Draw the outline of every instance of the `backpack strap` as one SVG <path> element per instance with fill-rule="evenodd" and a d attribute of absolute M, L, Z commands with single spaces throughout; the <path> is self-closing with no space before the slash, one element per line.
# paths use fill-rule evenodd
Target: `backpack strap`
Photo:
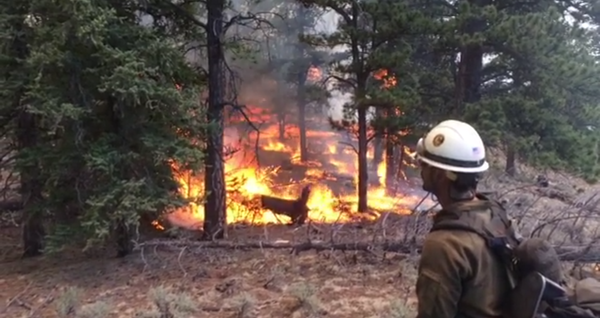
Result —
<path fill-rule="evenodd" d="M 441 230 L 456 230 L 474 233 L 483 238 L 486 244 L 505 265 L 511 277 L 515 278 L 517 274 L 517 261 L 514 255 L 513 250 L 520 244 L 520 239 L 514 230 L 511 222 L 505 210 L 500 203 L 488 199 L 482 195 L 478 195 L 479 200 L 458 202 L 439 212 L 435 215 L 431 232 Z M 491 217 L 484 218 L 477 213 L 491 213 Z"/>
<path fill-rule="evenodd" d="M 506 241 L 510 245 L 518 245 L 518 242 L 513 242 L 513 236 L 517 240 L 510 220 L 505 210 L 500 203 L 493 201 L 479 195 L 481 200 L 456 202 L 446 209 L 441 211 L 435 216 L 431 231 L 435 231 L 444 229 L 449 230 L 459 230 L 468 231 L 476 234 L 483 238 L 490 246 L 494 246 L 499 243 Z M 491 210 L 491 217 L 488 222 L 484 222 L 482 218 L 472 215 L 475 213 L 487 212 Z"/>

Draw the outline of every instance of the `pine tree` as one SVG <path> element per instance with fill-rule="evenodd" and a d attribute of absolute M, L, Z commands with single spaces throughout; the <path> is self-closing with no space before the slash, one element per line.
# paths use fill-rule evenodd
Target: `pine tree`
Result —
<path fill-rule="evenodd" d="M 25 40 L 30 54 L 18 65 L 22 74 L 27 74 L 24 81 L 13 81 L 23 92 L 18 103 L 23 116 L 35 119 L 29 129 L 38 135 L 36 143 L 23 144 L 19 151 L 18 165 L 21 171 L 36 172 L 40 196 L 37 208 L 49 213 L 51 224 L 48 249 L 56 249 L 76 237 L 85 240 L 88 247 L 112 237 L 118 242 L 118 255 L 125 255 L 131 250 L 135 232 L 143 215 L 154 217 L 160 212 L 186 204 L 178 195 L 171 167 L 173 161 L 186 168 L 199 170 L 204 151 L 197 142 L 203 138 L 206 124 L 197 101 L 197 90 L 203 81 L 184 59 L 178 39 L 171 36 L 176 20 L 168 27 L 157 17 L 169 15 L 154 7 L 155 22 L 144 27 L 139 22 L 144 9 L 128 2 L 67 1 L 60 4 L 45 0 L 33 0 L 21 9 L 22 3 L 12 5 L 19 10 L 18 21 L 28 21 L 30 32 Z M 27 203 L 32 191 L 30 186 L 20 189 L 31 193 L 22 199 Z M 22 183 L 30 182 L 21 175 Z M 10 86 L 4 83 L 2 92 Z M 8 42 L 3 36 L 3 46 Z"/>
<path fill-rule="evenodd" d="M 367 201 L 368 179 L 367 149 L 369 141 L 375 137 L 370 132 L 367 116 L 370 107 L 379 105 L 387 107 L 403 97 L 401 92 L 411 85 L 396 89 L 395 93 L 387 92 L 384 96 L 379 88 L 375 92 L 372 88 L 373 72 L 395 65 L 405 65 L 410 54 L 410 45 L 397 45 L 393 51 L 386 49 L 386 45 L 406 34 L 418 33 L 424 21 L 420 12 L 411 9 L 405 2 L 383 1 L 334 1 L 318 0 L 314 1 L 302 0 L 305 5 L 314 5 L 334 11 L 340 16 L 338 31 L 330 35 L 322 35 L 312 39 L 313 44 L 329 47 L 343 45 L 347 47 L 350 57 L 349 61 L 335 61 L 333 73 L 339 81 L 340 85 L 350 89 L 354 96 L 352 103 L 346 106 L 348 116 L 343 126 L 357 131 L 358 137 L 358 212 L 367 212 L 368 205 Z M 403 83 L 413 83 L 409 80 Z"/>
<path fill-rule="evenodd" d="M 581 159 L 591 157 L 579 155 L 575 162 L 571 152 L 564 152 L 572 146 L 583 146 L 590 141 L 586 123 L 582 122 L 580 114 L 587 114 L 588 119 L 598 118 L 598 113 L 590 113 L 589 105 L 600 93 L 594 79 L 599 70 L 590 55 L 572 44 L 586 40 L 582 29 L 568 26 L 560 13 L 549 6 L 507 11 L 489 11 L 493 26 L 486 30 L 483 46 L 497 55 L 485 68 L 494 79 L 482 87 L 482 98 L 479 104 L 472 104 L 465 112 L 478 123 L 490 140 L 505 147 L 508 158 L 505 170 L 510 174 L 515 174 L 515 161 L 517 157 L 537 164 L 561 167 L 588 165 L 593 162 L 582 163 Z"/>
<path fill-rule="evenodd" d="M 525 2 L 507 1 L 500 3 L 466 1 L 452 4 L 422 4 L 422 10 L 439 22 L 435 31 L 424 35 L 415 49 L 421 53 L 411 59 L 425 68 L 419 79 L 419 89 L 422 102 L 435 111 L 428 117 L 433 123 L 448 118 L 463 119 L 475 125 L 489 145 L 502 147 L 507 153 L 506 171 L 514 174 L 516 158 L 545 166 L 568 167 L 596 166 L 592 155 L 578 156 L 578 160 L 564 151 L 567 144 L 581 147 L 594 141 L 587 126 L 597 118 L 594 102 L 598 95 L 594 78 L 597 73 L 596 59 L 580 46 L 591 38 L 577 24 L 569 26 L 552 1 Z"/>
<path fill-rule="evenodd" d="M 30 2 L 24 1 L 19 3 L 3 3 L 0 10 L 0 21 L 2 28 L 1 44 L 3 53 L 1 56 L 4 74 L 0 91 L 1 97 L 0 111 L 2 115 L 3 139 L 2 144 L 9 148 L 2 151 L 8 151 L 10 157 L 13 152 L 17 153 L 16 163 L 11 160 L 2 169 L 15 169 L 20 178 L 20 194 L 23 202 L 22 207 L 24 211 L 22 224 L 23 238 L 23 257 L 29 257 L 39 255 L 43 249 L 43 242 L 46 232 L 43 225 L 44 217 L 41 205 L 43 185 L 39 161 L 30 153 L 31 149 L 37 147 L 40 141 L 39 118 L 27 108 L 26 87 L 33 78 L 28 74 L 26 62 L 30 55 L 28 44 L 33 32 L 28 17 Z"/>

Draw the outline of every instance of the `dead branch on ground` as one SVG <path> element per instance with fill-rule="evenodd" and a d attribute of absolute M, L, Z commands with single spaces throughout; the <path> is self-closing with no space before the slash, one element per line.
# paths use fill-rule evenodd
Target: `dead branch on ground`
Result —
<path fill-rule="evenodd" d="M 411 242 L 395 241 L 381 242 L 374 244 L 370 242 L 346 242 L 334 243 L 323 241 L 308 241 L 300 243 L 296 243 L 286 240 L 273 241 L 269 242 L 265 241 L 249 241 L 245 242 L 223 241 L 215 241 L 207 242 L 199 241 L 181 240 L 177 241 L 171 240 L 154 240 L 146 242 L 140 243 L 135 248 L 137 249 L 153 247 L 181 248 L 212 249 L 248 250 L 251 249 L 289 249 L 291 254 L 297 255 L 303 252 L 312 250 L 317 252 L 324 251 L 336 251 L 393 252 L 403 254 L 407 254 L 420 253 L 422 246 Z M 587 263 L 600 262 L 600 246 L 592 245 L 585 246 L 557 246 L 555 247 L 562 261 L 577 261 L 581 263 Z"/>
<path fill-rule="evenodd" d="M 24 295 L 29 289 L 32 285 L 32 282 L 30 282 L 23 290 L 13 297 L 7 300 L 7 303 L 5 307 L 0 313 L 6 313 L 11 305 L 14 303 L 19 303 L 20 301 L 20 297 Z"/>

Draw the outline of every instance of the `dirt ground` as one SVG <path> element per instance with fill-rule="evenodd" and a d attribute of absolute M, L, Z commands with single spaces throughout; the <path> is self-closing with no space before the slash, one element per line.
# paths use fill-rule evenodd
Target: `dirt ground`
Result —
<path fill-rule="evenodd" d="M 416 260 L 394 253 L 383 254 L 372 252 L 321 252 L 307 251 L 294 256 L 289 249 L 251 249 L 247 250 L 184 248 L 173 246 L 148 246 L 141 251 L 122 259 L 101 255 L 90 256 L 75 252 L 26 260 L 18 260 L 18 229 L 3 229 L 0 256 L 0 317 L 7 317 L 193 317 L 372 317 L 400 317 L 411 316 L 415 303 L 412 290 L 415 283 Z M 232 236 L 240 238 L 257 233 L 263 229 L 232 229 Z M 286 227 L 274 227 L 269 229 L 275 236 L 278 230 L 283 238 L 291 230 Z M 163 311 L 171 311 L 175 316 L 160 316 L 161 307 Z"/>

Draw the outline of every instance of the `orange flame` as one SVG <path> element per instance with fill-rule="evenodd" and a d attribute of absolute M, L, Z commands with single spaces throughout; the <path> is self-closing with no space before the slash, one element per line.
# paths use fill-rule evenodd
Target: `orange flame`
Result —
<path fill-rule="evenodd" d="M 383 88 L 390 88 L 397 85 L 397 80 L 395 76 L 391 74 L 389 74 L 388 70 L 384 69 L 379 69 L 373 73 L 373 77 L 378 80 L 383 82 L 382 84 Z"/>
<path fill-rule="evenodd" d="M 303 185 L 312 184 L 312 190 L 307 205 L 309 209 L 309 219 L 318 222 L 346 222 L 359 217 L 370 217 L 355 213 L 358 205 L 355 189 L 358 167 L 356 154 L 353 149 L 340 143 L 343 139 L 340 134 L 332 131 L 311 130 L 307 131 L 307 137 L 312 156 L 320 159 L 304 163 L 299 162 L 300 152 L 298 139 L 299 133 L 297 127 L 289 125 L 285 127 L 286 140 L 281 140 L 280 131 L 277 122 L 260 131 L 259 148 L 260 166 L 258 165 L 254 151 L 257 132 L 245 133 L 231 123 L 225 132 L 224 142 L 227 147 L 240 149 L 225 161 L 227 192 L 227 222 L 261 224 L 282 222 L 288 222 L 289 218 L 276 215 L 260 206 L 260 195 L 267 195 L 287 199 L 297 199 Z M 187 171 L 179 171 L 177 164 L 173 164 L 173 168 L 180 185 L 180 193 L 185 197 L 196 201 L 187 207 L 166 215 L 168 219 L 174 225 L 187 228 L 200 228 L 204 218 L 204 208 L 202 204 L 204 180 L 203 176 L 195 176 Z M 372 211 L 406 213 L 410 210 L 407 207 L 416 203 L 421 198 L 406 196 L 393 197 L 386 195 L 385 187 L 372 185 L 368 192 L 368 203 Z M 270 117 L 255 107 L 249 107 L 248 113 L 254 123 Z M 381 163 L 377 168 L 377 178 L 385 185 L 385 163 Z M 373 158 L 373 149 L 369 149 L 368 157 Z"/>

